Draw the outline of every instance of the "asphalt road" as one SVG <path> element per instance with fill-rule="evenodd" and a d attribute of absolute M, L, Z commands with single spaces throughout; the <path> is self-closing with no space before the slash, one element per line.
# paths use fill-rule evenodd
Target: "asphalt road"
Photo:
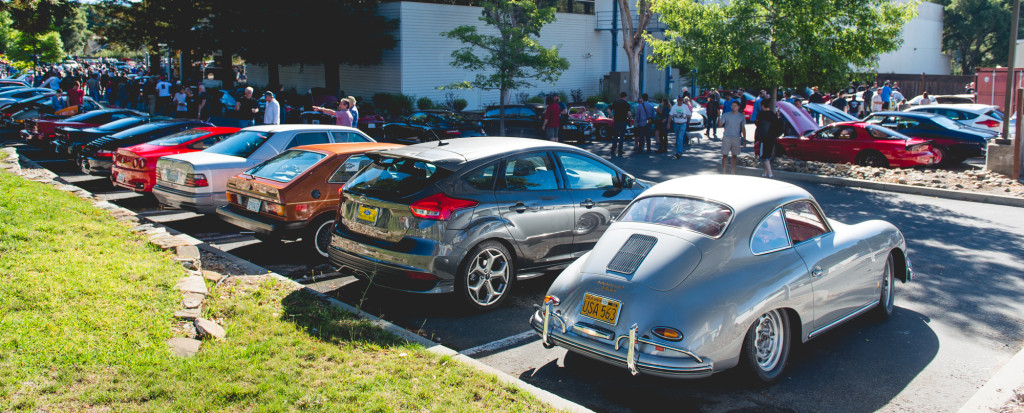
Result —
<path fill-rule="evenodd" d="M 844 412 L 893 411 L 934 412 L 955 411 L 1024 345 L 1024 303 L 1019 293 L 1024 287 L 1024 209 L 795 182 L 815 196 L 829 217 L 849 224 L 875 218 L 890 221 L 904 232 L 917 277 L 911 284 L 898 284 L 895 316 L 883 324 L 859 318 L 793 350 L 788 378 L 770 388 L 758 388 L 743 383 L 742 376 L 729 371 L 709 379 L 681 381 L 629 375 L 624 369 L 608 366 L 554 349 L 544 350 L 525 322 L 557 273 L 518 283 L 504 308 L 482 314 L 467 314 L 447 296 L 421 296 L 376 289 L 346 276 L 308 285 L 364 309 L 547 390 L 598 411 L 840 411 Z M 293 278 L 304 278 L 333 272 L 325 261 L 311 257 L 296 243 L 266 245 L 215 218 L 161 209 L 151 197 L 113 189 L 107 180 L 83 176 L 68 163 L 53 159 L 43 151 L 24 148 L 23 154 L 87 190 L 257 264 Z M 657 181 L 698 173 L 715 173 L 718 161 L 717 142 L 704 142 L 677 160 L 661 155 L 645 154 L 611 159 L 638 177 Z M 596 154 L 606 153 L 608 144 L 588 145 Z"/>

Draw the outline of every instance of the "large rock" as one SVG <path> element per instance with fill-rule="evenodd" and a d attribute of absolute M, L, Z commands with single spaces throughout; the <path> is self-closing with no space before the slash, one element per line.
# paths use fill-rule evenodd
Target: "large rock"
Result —
<path fill-rule="evenodd" d="M 225 276 L 218 272 L 210 270 L 202 270 L 202 276 L 206 279 L 212 282 L 217 283 Z"/>
<path fill-rule="evenodd" d="M 175 312 L 174 317 L 185 320 L 195 320 L 201 316 L 201 308 L 192 308 L 190 309 L 183 309 Z"/>
<path fill-rule="evenodd" d="M 196 354 L 199 350 L 201 346 L 201 341 L 193 339 L 181 337 L 176 337 L 168 340 L 166 342 L 170 347 L 172 354 L 173 354 L 179 357 L 190 357 Z"/>
<path fill-rule="evenodd" d="M 184 308 L 190 309 L 193 308 L 198 308 L 201 306 L 205 296 L 204 294 L 192 293 L 186 293 L 183 298 L 182 304 Z"/>
<path fill-rule="evenodd" d="M 198 334 L 203 337 L 211 337 L 217 339 L 221 339 L 225 338 L 226 334 L 225 330 L 218 324 L 210 320 L 202 318 L 197 318 L 194 323 Z"/>
<path fill-rule="evenodd" d="M 196 275 L 197 276 L 190 276 L 182 278 L 177 284 L 176 286 L 182 293 L 195 293 L 205 295 L 209 295 L 209 294 L 204 277 Z"/>

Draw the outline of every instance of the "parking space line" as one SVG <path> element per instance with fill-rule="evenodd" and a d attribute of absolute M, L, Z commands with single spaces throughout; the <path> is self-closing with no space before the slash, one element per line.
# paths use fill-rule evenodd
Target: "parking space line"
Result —
<path fill-rule="evenodd" d="M 471 357 L 480 354 L 493 352 L 527 342 L 532 341 L 539 338 L 535 331 L 530 330 L 508 337 L 485 344 L 461 351 L 460 353 L 466 356 Z"/>

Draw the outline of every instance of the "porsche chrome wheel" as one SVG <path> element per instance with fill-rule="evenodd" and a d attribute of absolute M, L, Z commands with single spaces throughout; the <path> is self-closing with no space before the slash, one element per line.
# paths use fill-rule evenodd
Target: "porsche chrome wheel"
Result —
<path fill-rule="evenodd" d="M 759 382 L 765 384 L 773 383 L 782 378 L 788 359 L 791 344 L 791 334 L 789 330 L 789 319 L 786 311 L 775 309 L 765 313 L 758 317 L 748 331 L 744 344 L 742 358 L 755 379 Z"/>

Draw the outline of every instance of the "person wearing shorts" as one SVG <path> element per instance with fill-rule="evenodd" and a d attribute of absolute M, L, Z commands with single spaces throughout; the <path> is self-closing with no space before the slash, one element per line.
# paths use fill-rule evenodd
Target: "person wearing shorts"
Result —
<path fill-rule="evenodd" d="M 723 128 L 722 149 L 722 157 L 721 166 L 723 174 L 727 173 L 726 168 L 728 158 L 731 154 L 731 173 L 735 175 L 736 166 L 741 149 L 746 144 L 745 139 L 745 116 L 740 110 L 740 105 L 738 101 L 733 101 L 730 106 L 732 111 L 722 115 L 718 122 L 719 126 Z"/>

